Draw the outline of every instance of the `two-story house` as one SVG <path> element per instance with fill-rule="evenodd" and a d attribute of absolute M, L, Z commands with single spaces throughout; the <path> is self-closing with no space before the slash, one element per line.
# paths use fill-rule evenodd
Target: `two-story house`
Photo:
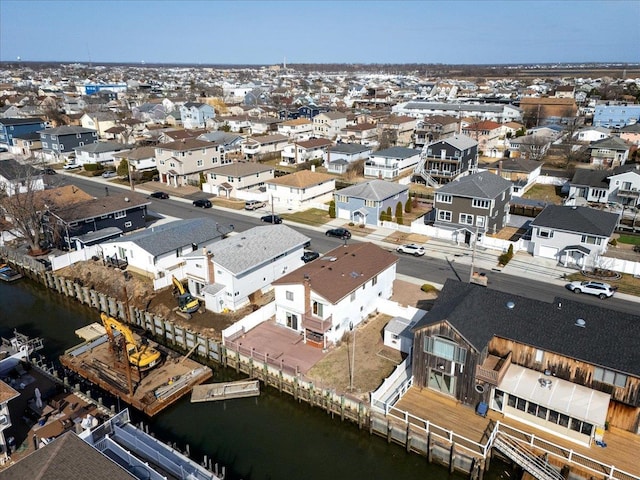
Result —
<path fill-rule="evenodd" d="M 302 170 L 297 172 L 282 176 L 266 182 L 267 194 L 273 206 L 280 209 L 285 209 L 300 210 L 309 208 L 314 204 L 323 204 L 331 200 L 335 186 L 335 179 L 332 175 L 306 170 Z"/>
<path fill-rule="evenodd" d="M 221 161 L 230 160 L 230 157 L 241 155 L 241 145 L 244 140 L 244 137 L 235 133 L 220 131 L 215 131 L 213 132 L 204 133 L 197 137 L 197 139 L 215 143 L 219 145 L 219 151 L 221 154 Z"/>
<path fill-rule="evenodd" d="M 347 187 L 334 193 L 336 212 L 336 217 L 354 222 L 358 224 L 378 226 L 380 222 L 381 213 L 390 210 L 394 216 L 399 203 L 403 211 L 408 198 L 408 186 L 382 180 L 371 180 Z"/>
<path fill-rule="evenodd" d="M 640 405 L 636 392 L 640 383 L 640 368 L 635 330 L 640 320 L 638 316 L 559 297 L 550 302 L 542 301 L 452 280 L 447 280 L 434 306 L 413 328 L 414 336 L 412 366 L 413 388 L 430 388 L 472 407 L 484 401 L 490 408 L 532 427 L 584 445 L 590 445 L 598 430 L 604 432 L 606 424 L 636 433 L 640 417 Z"/>
<path fill-rule="evenodd" d="M 80 165 L 91 164 L 114 164 L 114 155 L 124 151 L 128 151 L 129 147 L 119 143 L 106 141 L 104 142 L 99 142 L 74 148 L 76 156 L 75 163 Z"/>
<path fill-rule="evenodd" d="M 40 138 L 40 134 L 36 132 L 32 132 L 30 133 L 14 135 L 13 138 L 13 147 L 10 151 L 26 158 L 33 157 L 37 158 L 41 157 L 42 145 Z"/>
<path fill-rule="evenodd" d="M 378 121 L 377 126 L 379 141 L 381 145 L 396 146 L 407 146 L 413 143 L 413 137 L 417 121 L 414 117 L 403 115 L 392 115 Z"/>
<path fill-rule="evenodd" d="M 10 150 L 14 144 L 13 140 L 14 138 L 41 131 L 46 127 L 45 121 L 40 118 L 33 117 L 31 118 L 0 118 L 0 145 Z M 14 152 L 18 154 L 22 152 Z"/>
<path fill-rule="evenodd" d="M 628 125 L 624 127 L 620 130 L 620 138 L 624 141 L 628 143 L 633 145 L 640 146 L 640 123 L 635 123 L 637 124 Z"/>
<path fill-rule="evenodd" d="M 413 170 L 420 160 L 420 150 L 396 146 L 372 153 L 368 160 L 365 162 L 364 173 L 365 177 L 373 177 L 383 179 L 394 179 L 408 171 Z"/>
<path fill-rule="evenodd" d="M 313 122 L 305 118 L 299 118 L 297 119 L 289 120 L 278 124 L 277 128 L 279 134 L 284 135 L 295 141 L 300 141 L 305 140 L 313 136 Z"/>
<path fill-rule="evenodd" d="M 364 146 L 375 148 L 379 144 L 378 135 L 378 126 L 374 123 L 363 122 L 353 125 L 349 125 L 339 132 L 338 139 L 343 142 L 360 144 Z"/>
<path fill-rule="evenodd" d="M 629 153 L 629 147 L 624 140 L 619 137 L 611 137 L 600 140 L 591 143 L 587 148 L 589 152 L 591 165 L 598 167 L 610 168 L 624 165 L 627 160 Z"/>
<path fill-rule="evenodd" d="M 296 141 L 287 145 L 282 152 L 282 163 L 283 165 L 303 163 L 313 159 L 323 159 L 326 154 L 327 149 L 331 147 L 333 144 L 330 140 L 317 138 L 304 141 Z"/>
<path fill-rule="evenodd" d="M 205 245 L 184 257 L 186 263 L 185 270 L 190 292 L 204 301 L 206 309 L 218 313 L 238 310 L 271 289 L 271 283 L 303 265 L 302 256 L 305 246 L 311 241 L 308 237 L 285 225 L 269 225 L 255 227 L 215 243 Z"/>
<path fill-rule="evenodd" d="M 147 277 L 154 279 L 154 285 L 156 289 L 170 285 L 172 275 L 179 279 L 184 278 L 184 271 L 185 257 L 194 252 L 200 252 L 203 247 L 221 240 L 232 231 L 231 227 L 220 224 L 211 217 L 178 220 L 149 228 L 102 243 L 103 257 L 114 257 L 127 260 L 129 269 Z"/>
<path fill-rule="evenodd" d="M 0 160 L 0 195 L 4 194 L 11 196 L 18 194 L 37 191 L 45 188 L 44 182 L 39 170 L 28 164 L 22 164 L 12 158 Z"/>
<path fill-rule="evenodd" d="M 42 154 L 46 160 L 57 161 L 75 157 L 75 148 L 98 142 L 98 135 L 96 130 L 86 128 L 77 126 L 59 126 L 61 127 L 49 128 L 38 131 L 42 145 Z"/>
<path fill-rule="evenodd" d="M 502 159 L 490 164 L 486 167 L 489 172 L 511 181 L 512 183 L 512 196 L 521 196 L 535 183 L 541 172 L 543 163 L 520 157 L 515 158 L 508 158 Z"/>
<path fill-rule="evenodd" d="M 582 202 L 603 204 L 612 203 L 633 207 L 640 206 L 640 165 L 627 164 L 610 170 L 597 170 L 577 169 L 570 183 L 568 204 L 578 205 Z"/>
<path fill-rule="evenodd" d="M 339 143 L 328 148 L 324 156 L 324 164 L 328 172 L 339 174 L 345 173 L 349 165 L 354 162 L 361 160 L 366 160 L 372 154 L 372 147 L 363 145 L 356 143 Z"/>
<path fill-rule="evenodd" d="M 204 103 L 194 102 L 186 102 L 179 108 L 181 120 L 184 128 L 189 129 L 202 128 L 207 125 L 207 120 L 215 118 L 215 111 L 212 106 Z"/>
<path fill-rule="evenodd" d="M 324 349 L 338 342 L 346 332 L 354 328 L 378 308 L 378 300 L 391 298 L 396 272 L 397 256 L 371 243 L 356 243 L 338 247 L 326 253 L 322 258 L 306 264 L 274 282 L 276 309 L 276 323 L 287 327 L 302 334 L 305 343 Z"/>
<path fill-rule="evenodd" d="M 313 136 L 325 138 L 332 140 L 335 139 L 339 135 L 341 130 L 347 126 L 347 115 L 341 112 L 332 111 L 330 112 L 324 112 L 313 117 Z"/>
<path fill-rule="evenodd" d="M 129 150 L 113 154 L 114 165 L 117 169 L 121 162 L 124 158 L 128 163 L 129 169 L 132 173 L 136 171 L 139 172 L 147 170 L 152 170 L 156 168 L 155 147 L 146 146 L 144 147 L 139 147 Z"/>
<path fill-rule="evenodd" d="M 640 123 L 640 105 L 626 104 L 599 104 L 601 105 L 596 105 L 593 117 L 593 126 L 600 126 L 610 128 L 621 128 L 634 123 Z"/>
<path fill-rule="evenodd" d="M 70 204 L 45 205 L 46 211 L 43 217 L 43 229 L 45 237 L 51 245 L 64 249 L 77 248 L 90 245 L 134 231 L 144 227 L 146 223 L 147 208 L 151 203 L 146 196 L 134 192 L 112 193 L 107 196 Z"/>
<path fill-rule="evenodd" d="M 485 171 L 463 177 L 458 180 L 451 182 L 437 190 L 434 202 L 434 226 L 452 231 L 457 240 L 469 244 L 476 241 L 480 241 L 483 234 L 495 234 L 507 225 L 509 218 L 509 205 L 511 198 L 511 182 L 497 175 Z"/>
<path fill-rule="evenodd" d="M 158 145 L 155 150 L 156 163 L 161 182 L 176 187 L 193 183 L 199 184 L 200 174 L 221 164 L 219 148 L 217 144 L 195 139 L 187 139 Z"/>
<path fill-rule="evenodd" d="M 599 256 L 603 255 L 607 250 L 608 244 L 619 220 L 619 214 L 578 206 L 547 205 L 543 211 L 531 222 L 531 241 L 533 248 L 533 255 L 556 260 L 567 267 L 590 268 L 595 267 Z"/>
<path fill-rule="evenodd" d="M 267 182 L 274 179 L 275 172 L 273 167 L 265 164 L 242 161 L 229 163 L 207 170 L 205 177 L 205 182 L 202 186 L 203 191 L 209 193 L 225 198 L 236 198 L 239 190 L 245 190 L 254 189 L 262 186 Z"/>
<path fill-rule="evenodd" d="M 467 135 L 455 134 L 430 143 L 423 150 L 423 157 L 416 167 L 414 177 L 419 181 L 424 181 L 427 185 L 436 187 L 448 183 L 461 175 L 474 171 L 477 166 L 478 143 Z"/>
<path fill-rule="evenodd" d="M 476 122 L 467 125 L 462 128 L 462 133 L 475 140 L 478 142 L 478 149 L 483 152 L 484 156 L 497 157 L 504 149 L 504 145 L 500 141 L 503 136 L 503 131 L 502 124 L 488 120 Z"/>
<path fill-rule="evenodd" d="M 100 111 L 96 112 L 84 113 L 80 119 L 80 125 L 85 128 L 96 130 L 100 138 L 103 138 L 106 134 L 106 130 L 107 130 L 117 125 L 117 115 L 110 111 Z"/>
<path fill-rule="evenodd" d="M 274 134 L 272 135 L 268 135 L 248 138 L 243 141 L 241 145 L 242 153 L 245 159 L 258 159 L 278 154 L 283 151 L 289 140 L 286 136 L 278 134 Z"/>

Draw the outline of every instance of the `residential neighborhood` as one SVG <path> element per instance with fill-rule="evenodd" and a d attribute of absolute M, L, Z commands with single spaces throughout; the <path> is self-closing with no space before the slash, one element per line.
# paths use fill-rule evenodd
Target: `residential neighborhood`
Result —
<path fill-rule="evenodd" d="M 283 63 L 256 68 L 165 67 L 64 63 L 32 67 L 17 63 L 0 72 L 0 258 L 48 279 L 69 278 L 90 306 L 117 305 L 122 313 L 145 300 L 146 313 L 137 325 L 143 331 L 168 320 L 194 335 L 208 335 L 206 352 L 223 351 L 253 368 L 278 377 L 282 390 L 286 379 L 341 396 L 351 410 L 384 415 L 390 430 L 410 417 L 428 429 L 419 435 L 447 431 L 446 454 L 455 456 L 453 437 L 494 450 L 531 473 L 522 463 L 554 450 L 580 448 L 586 462 L 555 459 L 556 475 L 566 463 L 581 479 L 608 465 L 620 480 L 640 475 L 629 458 L 608 459 L 602 445 L 629 442 L 640 447 L 640 358 L 635 347 L 640 331 L 640 134 L 640 77 L 600 76 L 590 70 L 554 76 L 527 69 L 509 75 L 414 72 L 307 70 Z M 134 290 L 143 284 L 145 294 L 103 304 L 83 291 L 101 285 Z M 550 448 L 520 446 L 518 459 L 504 443 L 517 437 L 507 429 L 545 439 Z M 385 373 L 363 374 L 370 365 L 354 366 L 358 347 L 370 357 L 392 359 Z M 337 387 L 323 362 L 345 352 L 350 361 Z M 473 419 L 452 426 L 424 406 L 430 403 L 460 409 L 454 416 Z M 357 337 L 376 324 L 375 345 L 359 345 Z M 488 458 L 470 450 L 462 452 L 471 465 Z M 377 376 L 365 389 L 355 374 Z M 165 341 L 176 343 L 179 337 L 164 326 Z M 480 438 L 466 427 L 484 421 Z M 194 308 L 181 308 L 179 298 L 188 298 Z M 326 378 L 314 377 L 315 369 L 325 369 Z"/>

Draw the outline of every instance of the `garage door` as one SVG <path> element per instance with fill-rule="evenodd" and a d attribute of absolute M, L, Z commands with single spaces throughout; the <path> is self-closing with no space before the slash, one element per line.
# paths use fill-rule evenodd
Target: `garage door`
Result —
<path fill-rule="evenodd" d="M 545 246 L 540 246 L 539 252 L 539 256 L 547 258 L 550 258 L 558 260 L 557 256 L 558 250 L 558 248 Z"/>
<path fill-rule="evenodd" d="M 337 213 L 337 217 L 341 219 L 351 220 L 350 214 L 350 210 L 349 209 L 345 209 L 339 208 Z"/>

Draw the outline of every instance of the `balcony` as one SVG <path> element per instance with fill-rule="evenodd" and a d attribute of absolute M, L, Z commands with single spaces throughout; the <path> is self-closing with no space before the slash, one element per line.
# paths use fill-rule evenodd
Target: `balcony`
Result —
<path fill-rule="evenodd" d="M 323 334 L 330 330 L 332 326 L 332 316 L 330 316 L 324 320 L 316 317 L 309 311 L 303 315 L 302 322 L 302 328 L 315 332 Z"/>
<path fill-rule="evenodd" d="M 636 198 L 636 199 L 640 197 L 640 190 L 638 189 L 619 189 L 616 196 L 621 197 L 632 198 Z"/>
<path fill-rule="evenodd" d="M 511 362 L 511 351 L 505 358 L 503 358 L 493 355 L 488 355 L 482 365 L 477 365 L 475 377 L 477 381 L 482 381 L 495 386 L 499 386 L 498 385 L 504 376 Z"/>

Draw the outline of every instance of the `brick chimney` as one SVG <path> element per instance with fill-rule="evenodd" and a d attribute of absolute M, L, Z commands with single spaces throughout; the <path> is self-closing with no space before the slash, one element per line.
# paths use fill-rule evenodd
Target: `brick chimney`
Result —
<path fill-rule="evenodd" d="M 203 254 L 205 258 L 206 265 L 205 265 L 207 277 L 208 284 L 215 284 L 215 267 L 213 263 L 213 254 L 204 247 L 203 250 Z"/>
<path fill-rule="evenodd" d="M 303 282 L 304 286 L 304 303 L 305 301 L 304 308 L 305 306 L 304 314 L 306 315 L 311 309 L 311 300 L 310 296 L 311 292 L 310 279 L 309 275 L 305 274 Z"/>

